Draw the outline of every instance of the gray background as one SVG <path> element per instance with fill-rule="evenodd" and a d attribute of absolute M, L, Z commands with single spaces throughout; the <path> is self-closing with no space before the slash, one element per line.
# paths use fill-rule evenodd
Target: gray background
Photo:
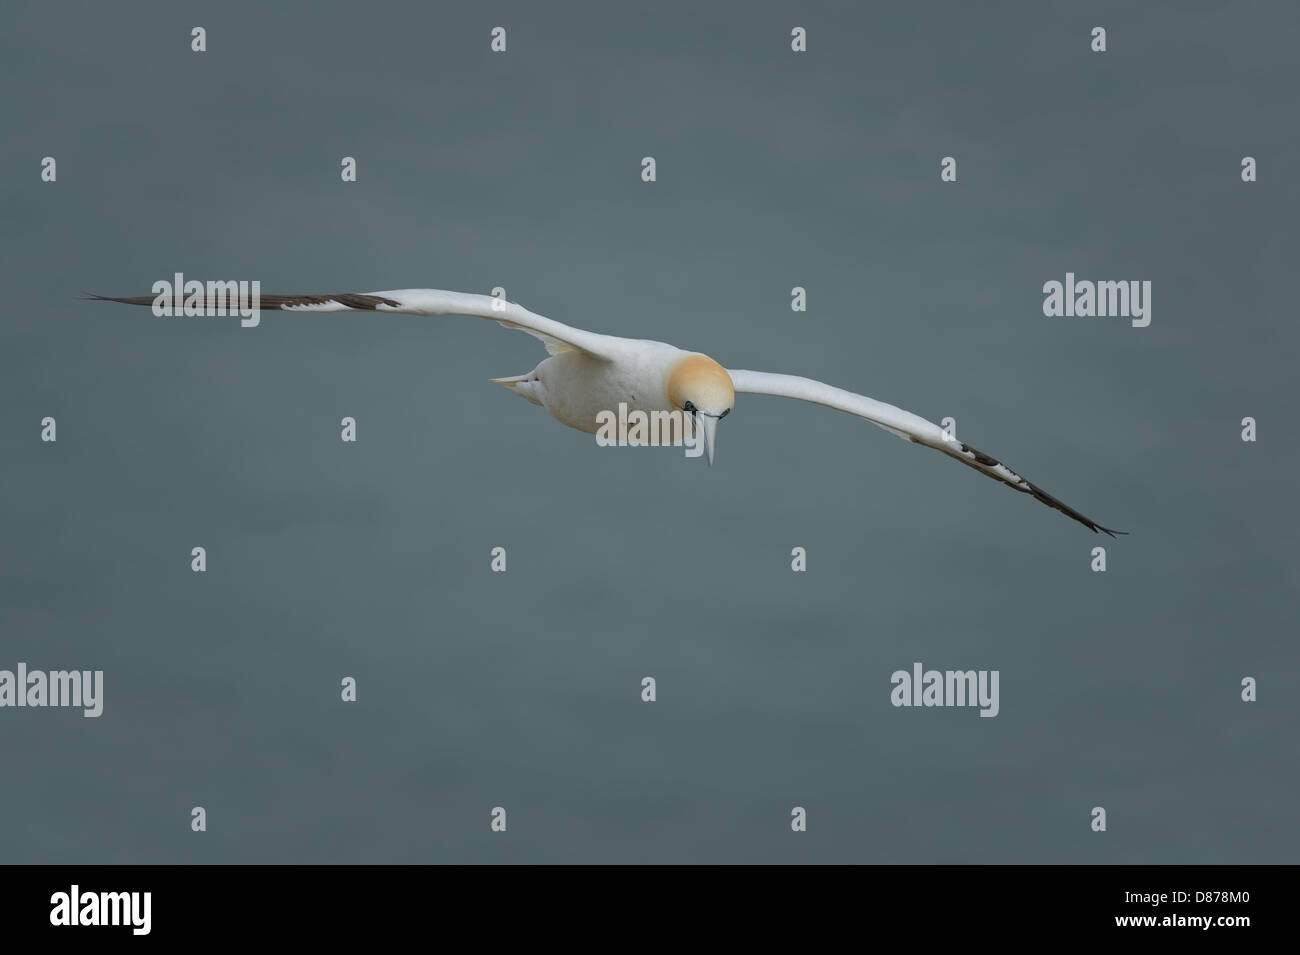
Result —
<path fill-rule="evenodd" d="M 1297 860 L 1294 423 L 1298 8 L 1293 4 L 668 4 L 263 4 L 6 4 L 0 43 L 4 120 L 0 428 L 4 482 L 0 667 L 103 668 L 106 712 L 96 721 L 65 710 L 0 710 L 0 860 L 23 862 L 445 861 L 1286 862 Z M 952 462 L 828 409 L 743 395 L 724 425 L 713 470 L 675 450 L 609 451 L 486 380 L 529 371 L 544 354 L 533 339 L 473 319 L 265 314 L 260 329 L 77 301 L 80 291 L 140 295 L 176 270 L 201 279 L 261 279 L 264 292 L 505 287 L 512 300 L 581 328 L 670 341 L 742 367 L 811 375 L 938 419 L 1094 518 L 1133 533 L 1114 543 Z M 1001 670 L 1001 714 L 891 707 L 889 673 L 913 663 Z M 1041 285 L 1066 274 L 1153 281 L 1153 323 L 1043 317 Z M 1110 52 L 1089 52 L 1091 26 L 1108 27 Z M 1090 548 L 1108 545 L 1109 572 L 1089 572 Z M 489 549 L 508 547 L 509 572 L 489 573 Z M 809 29 L 809 53 L 789 52 L 791 26 Z M 1240 182 L 1241 156 L 1258 157 L 1260 182 Z M 959 158 L 959 183 L 938 181 L 944 155 Z M 808 313 L 789 311 L 791 286 L 809 288 Z M 338 440 L 343 415 L 359 419 L 358 444 Z M 1239 701 L 1242 676 L 1259 679 L 1259 703 Z M 58 444 L 38 441 L 44 415 L 58 418 Z M 509 29 L 505 56 L 488 51 L 494 25 Z M 359 159 L 359 182 L 339 181 L 343 155 Z M 641 156 L 657 157 L 659 182 L 640 182 Z M 659 702 L 639 701 L 642 676 L 658 678 Z M 1089 831 L 1092 806 L 1108 808 L 1109 832 Z M 495 805 L 509 810 L 508 834 L 488 831 Z M 193 25 L 208 28 L 208 53 L 188 49 Z M 1239 440 L 1244 415 L 1259 419 L 1259 443 Z M 809 548 L 808 573 L 789 570 L 794 545 Z M 345 675 L 359 680 L 359 703 L 338 700 Z M 793 805 L 808 808 L 808 832 L 789 831 Z M 57 157 L 58 183 L 38 180 L 44 155 Z M 194 545 L 208 548 L 208 573 L 188 569 Z M 208 809 L 209 832 L 189 831 L 194 805 Z"/>

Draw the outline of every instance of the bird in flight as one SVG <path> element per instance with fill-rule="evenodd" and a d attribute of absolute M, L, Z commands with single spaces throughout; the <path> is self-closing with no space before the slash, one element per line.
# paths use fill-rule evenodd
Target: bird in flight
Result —
<path fill-rule="evenodd" d="M 647 413 L 680 411 L 700 430 L 710 465 L 713 461 L 718 423 L 732 411 L 736 393 L 794 398 L 857 415 L 899 437 L 939 451 L 1063 513 L 1093 531 L 1114 535 L 1127 533 L 1102 526 L 1047 493 L 995 459 L 954 438 L 937 425 L 897 407 L 811 379 L 791 375 L 725 368 L 711 357 L 656 341 L 622 338 L 574 328 L 495 297 L 430 289 L 408 289 L 367 293 L 260 295 L 260 308 L 299 312 L 374 311 L 426 316 L 452 314 L 491 320 L 541 339 L 549 355 L 528 374 L 493 380 L 533 403 L 542 406 L 559 422 L 586 433 L 597 433 L 597 416 L 626 403 L 627 408 Z M 148 306 L 155 304 L 157 296 L 113 297 L 90 295 L 90 299 Z M 217 302 L 205 302 L 204 314 L 216 314 Z"/>

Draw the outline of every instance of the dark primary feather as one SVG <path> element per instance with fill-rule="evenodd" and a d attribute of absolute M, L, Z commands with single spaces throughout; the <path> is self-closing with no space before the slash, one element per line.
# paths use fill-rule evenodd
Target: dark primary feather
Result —
<path fill-rule="evenodd" d="M 352 309 L 363 310 L 374 310 L 381 304 L 393 307 L 400 307 L 400 302 L 379 296 L 356 293 L 338 293 L 336 294 L 312 294 L 292 295 L 264 294 L 259 296 L 259 307 L 267 309 L 279 309 L 289 306 L 320 304 L 335 302 Z M 109 301 L 125 304 L 147 306 L 152 305 L 158 296 L 112 297 L 87 293 L 86 298 L 90 300 Z M 216 307 L 217 303 L 211 300 L 204 300 L 204 307 Z"/>
<path fill-rule="evenodd" d="M 1125 535 L 1129 532 L 1112 529 L 1099 524 L 1043 490 L 994 458 L 962 442 L 960 453 L 941 448 L 946 453 L 965 464 L 999 480 L 1016 490 L 1029 494 L 1039 501 L 1063 513 L 1087 527 L 1095 533 L 1102 532 L 1114 538 L 1118 535 Z M 1018 479 L 1019 483 L 1009 481 L 982 468 L 1001 467 L 1012 473 Z M 966 457 L 967 453 L 973 457 Z"/>

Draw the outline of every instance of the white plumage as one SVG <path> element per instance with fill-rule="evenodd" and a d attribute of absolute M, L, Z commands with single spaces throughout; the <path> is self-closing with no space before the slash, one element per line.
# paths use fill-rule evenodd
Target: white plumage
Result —
<path fill-rule="evenodd" d="M 621 338 L 578 329 L 495 297 L 431 289 L 405 289 L 377 292 L 316 295 L 261 295 L 260 308 L 307 312 L 364 311 L 425 315 L 458 314 L 488 319 L 541 339 L 550 356 L 526 374 L 493 380 L 545 409 L 561 423 L 592 434 L 597 430 L 596 414 L 625 406 L 645 412 L 685 411 L 702 431 L 710 464 L 713 460 L 718 422 L 733 409 L 735 393 L 762 394 L 803 400 L 857 415 L 900 437 L 937 450 L 1060 511 L 1091 529 L 1113 535 L 1124 533 L 1102 526 L 1051 496 L 992 457 L 946 435 L 942 428 L 903 409 L 811 379 L 785 374 L 726 369 L 710 357 L 658 341 Z M 154 305 L 155 297 L 122 298 L 90 296 L 95 299 L 141 305 Z"/>

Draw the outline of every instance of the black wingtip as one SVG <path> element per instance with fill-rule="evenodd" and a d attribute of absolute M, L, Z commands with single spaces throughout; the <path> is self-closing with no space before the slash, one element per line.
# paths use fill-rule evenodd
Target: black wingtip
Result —
<path fill-rule="evenodd" d="M 156 296 L 120 297 L 104 296 L 93 293 L 89 293 L 83 292 L 83 300 L 113 302 L 130 305 L 145 306 L 151 305 L 156 301 Z"/>

